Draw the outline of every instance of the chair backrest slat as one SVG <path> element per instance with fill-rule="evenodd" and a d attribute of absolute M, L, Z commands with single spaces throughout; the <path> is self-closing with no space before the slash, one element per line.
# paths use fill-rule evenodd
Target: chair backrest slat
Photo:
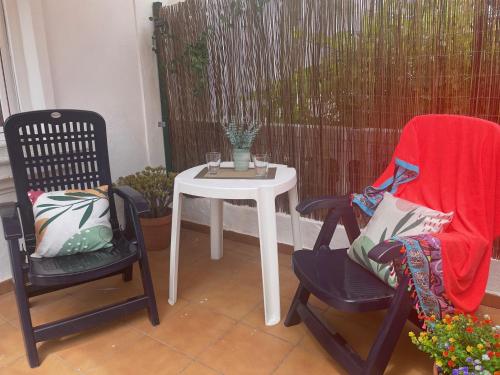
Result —
<path fill-rule="evenodd" d="M 30 252 L 34 249 L 34 221 L 31 203 L 28 198 L 27 191 L 40 189 L 46 191 L 93 188 L 102 185 L 112 185 L 107 144 L 105 122 L 102 116 L 94 112 L 81 110 L 42 110 L 15 114 L 7 119 L 4 126 L 6 140 L 25 237 Z M 114 231 L 118 228 L 114 203 L 112 194 L 110 194 L 111 221 Z"/>

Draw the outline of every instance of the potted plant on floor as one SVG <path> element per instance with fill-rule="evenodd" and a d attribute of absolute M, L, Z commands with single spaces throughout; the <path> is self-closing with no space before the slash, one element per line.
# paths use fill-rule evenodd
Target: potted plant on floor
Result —
<path fill-rule="evenodd" d="M 238 171 L 245 171 L 249 169 L 250 155 L 250 149 L 253 142 L 259 131 L 261 126 L 257 123 L 239 124 L 232 122 L 222 125 L 230 143 L 233 146 L 232 153 L 234 164 L 234 169 Z"/>
<path fill-rule="evenodd" d="M 117 180 L 117 185 L 128 185 L 142 194 L 148 203 L 150 208 L 150 213 L 140 216 L 141 225 L 144 236 L 146 249 L 149 251 L 156 251 L 165 249 L 170 245 L 171 222 L 171 214 L 170 203 L 172 202 L 175 173 L 169 172 L 163 167 L 146 167 L 145 169 L 132 175 L 121 177 Z"/>
<path fill-rule="evenodd" d="M 500 374 L 500 326 L 494 326 L 491 318 L 487 315 L 481 320 L 472 315 L 458 314 L 453 316 L 447 315 L 441 320 L 437 320 L 432 316 L 426 320 L 427 330 L 422 332 L 418 336 L 413 332 L 408 333 L 412 342 L 422 351 L 429 354 L 435 363 L 434 374 L 451 374 L 455 375 L 468 374 L 496 375 Z"/>

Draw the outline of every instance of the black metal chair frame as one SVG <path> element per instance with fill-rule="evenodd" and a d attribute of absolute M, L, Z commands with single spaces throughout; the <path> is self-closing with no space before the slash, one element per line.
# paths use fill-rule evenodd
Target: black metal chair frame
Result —
<path fill-rule="evenodd" d="M 295 325 L 303 321 L 325 350 L 351 374 L 383 374 L 407 319 L 417 323 L 415 312 L 412 308 L 408 291 L 409 277 L 398 271 L 399 285 L 395 290 L 387 286 L 367 270 L 363 268 L 348 257 L 345 249 L 330 250 L 329 245 L 338 223 L 341 219 L 351 244 L 359 235 L 360 231 L 349 196 L 343 197 L 326 197 L 310 199 L 300 203 L 296 209 L 304 216 L 318 209 L 325 209 L 329 210 L 313 249 L 296 251 L 292 258 L 293 269 L 300 282 L 285 321 L 285 326 Z M 341 335 L 329 328 L 312 310 L 307 303 L 311 294 L 338 310 L 349 312 L 361 312 L 388 309 L 383 321 L 366 359 L 362 359 Z M 400 261 L 402 244 L 398 242 L 379 244 L 369 252 L 369 258 L 379 263 L 386 263 L 392 261 Z M 346 280 L 345 285 L 339 285 L 336 273 L 349 271 L 353 275 L 345 275 L 344 278 L 351 276 L 351 280 Z"/>
<path fill-rule="evenodd" d="M 76 333 L 136 311 L 146 308 L 152 325 L 159 325 L 159 319 L 139 215 L 149 211 L 148 204 L 138 192 L 127 186 L 112 187 L 104 119 L 96 112 L 77 110 L 43 110 L 17 114 L 8 118 L 4 128 L 17 196 L 17 203 L 7 203 L 0 205 L 0 214 L 9 250 L 13 282 L 25 347 L 30 367 L 37 367 L 40 363 L 36 343 Z M 34 221 L 32 206 L 27 195 L 28 190 L 42 189 L 46 191 L 93 188 L 102 185 L 109 185 L 110 218 L 113 232 L 113 248 L 87 253 L 51 258 L 34 259 L 29 256 L 35 250 Z M 144 293 L 122 302 L 113 304 L 67 318 L 33 327 L 32 323 L 29 298 L 95 280 L 121 274 L 125 282 L 132 280 L 132 267 L 135 262 L 139 263 Z M 123 198 L 128 227 L 123 230 L 119 228 L 114 200 L 114 194 Z M 24 246 L 20 245 L 20 239 L 24 239 Z"/>

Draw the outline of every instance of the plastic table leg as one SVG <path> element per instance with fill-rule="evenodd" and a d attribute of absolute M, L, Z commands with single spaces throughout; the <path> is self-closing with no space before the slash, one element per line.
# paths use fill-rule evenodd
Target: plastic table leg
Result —
<path fill-rule="evenodd" d="M 275 205 L 275 198 L 273 190 L 261 189 L 258 194 L 257 204 L 258 212 L 262 277 L 264 301 L 265 320 L 265 324 L 269 326 L 279 323 L 280 319 L 280 298 L 279 275 L 278 258 L 277 235 Z"/>
<path fill-rule="evenodd" d="M 289 205 L 291 217 L 294 248 L 295 251 L 303 249 L 302 237 L 300 227 L 300 216 L 296 209 L 298 202 L 298 195 L 296 185 L 288 192 L 289 198 Z"/>
<path fill-rule="evenodd" d="M 169 297 L 168 302 L 172 305 L 176 303 L 177 297 L 178 268 L 179 258 L 179 247 L 180 237 L 181 221 L 182 199 L 182 193 L 178 192 L 174 185 L 174 192 L 172 210 L 172 229 L 170 249 L 170 264 L 169 287 Z"/>
<path fill-rule="evenodd" d="M 222 259 L 223 253 L 223 199 L 210 199 L 210 230 L 211 252 L 211 259 L 216 260 Z"/>

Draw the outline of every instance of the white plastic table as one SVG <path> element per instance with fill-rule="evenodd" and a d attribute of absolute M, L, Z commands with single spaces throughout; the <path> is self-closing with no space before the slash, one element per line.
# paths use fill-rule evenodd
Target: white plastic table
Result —
<path fill-rule="evenodd" d="M 295 250 L 302 250 L 302 241 L 299 222 L 299 215 L 295 209 L 298 203 L 296 184 L 297 180 L 295 169 L 280 164 L 271 164 L 270 167 L 277 167 L 275 179 L 260 180 L 240 179 L 197 179 L 193 178 L 206 166 L 203 165 L 191 168 L 177 175 L 174 182 L 174 188 L 170 258 L 169 302 L 172 306 L 177 301 L 177 291 L 182 194 L 188 194 L 196 196 L 210 198 L 210 218 L 211 258 L 217 260 L 223 256 L 223 199 L 251 199 L 257 202 L 263 288 L 265 319 L 266 325 L 274 325 L 280 322 L 280 295 L 275 200 L 276 196 L 288 191 L 292 225 L 293 240 Z M 233 167 L 232 162 L 223 162 L 221 167 Z"/>

